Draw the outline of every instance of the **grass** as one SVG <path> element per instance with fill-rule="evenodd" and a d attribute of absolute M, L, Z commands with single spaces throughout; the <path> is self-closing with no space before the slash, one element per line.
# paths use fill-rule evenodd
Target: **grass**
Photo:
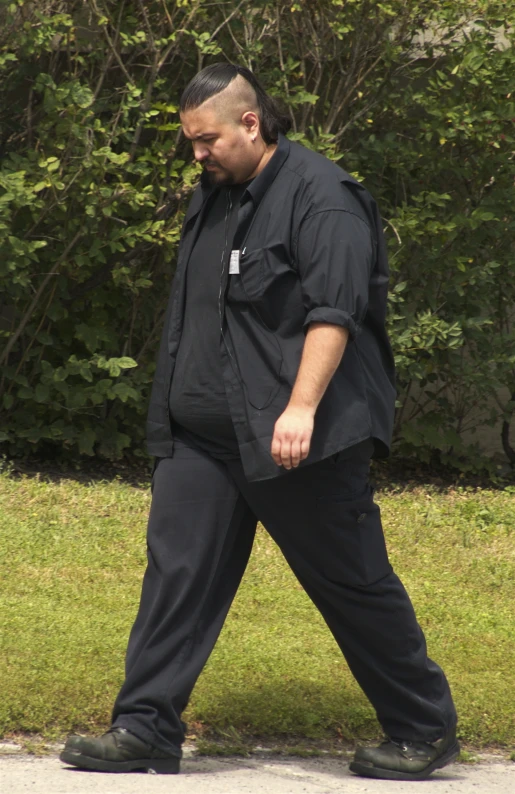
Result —
<path fill-rule="evenodd" d="M 13 478 L 3 472 L 0 481 L 0 736 L 24 731 L 55 739 L 71 730 L 95 731 L 108 725 L 112 702 L 123 677 L 123 658 L 128 633 L 136 612 L 145 561 L 145 531 L 150 499 L 148 487 L 135 487 L 118 480 L 87 485 L 70 480 L 48 483 L 39 478 Z M 430 655 L 443 665 L 450 680 L 460 714 L 460 735 L 476 748 L 495 744 L 515 748 L 515 714 L 512 694 L 515 689 L 515 497 L 512 492 L 453 488 L 446 491 L 422 487 L 379 492 L 391 559 L 409 591 L 428 640 Z M 192 733 L 209 741 L 205 726 L 244 749 L 249 735 L 274 741 L 293 736 L 302 739 L 368 739 L 381 735 L 374 713 L 350 675 L 329 632 L 265 532 L 260 529 L 246 576 L 217 646 L 193 694 L 187 716 Z"/>

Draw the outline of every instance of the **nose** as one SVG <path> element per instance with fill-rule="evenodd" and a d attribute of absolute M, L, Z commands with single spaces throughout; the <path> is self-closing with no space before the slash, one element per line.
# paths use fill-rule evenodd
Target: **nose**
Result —
<path fill-rule="evenodd" d="M 209 155 L 209 150 L 205 144 L 198 142 L 193 142 L 193 150 L 195 159 L 199 162 L 201 162 L 206 159 Z"/>

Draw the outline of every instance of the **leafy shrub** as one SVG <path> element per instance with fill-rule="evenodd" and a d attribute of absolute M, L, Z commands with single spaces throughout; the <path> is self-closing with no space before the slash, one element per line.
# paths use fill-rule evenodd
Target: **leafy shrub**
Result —
<path fill-rule="evenodd" d="M 390 248 L 392 271 L 390 329 L 400 375 L 396 439 L 399 451 L 427 460 L 437 453 L 440 460 L 470 470 L 479 467 L 477 449 L 464 441 L 464 434 L 479 424 L 503 422 L 504 448 L 513 461 L 508 425 L 515 405 L 515 361 L 513 235 L 514 228 L 513 165 L 515 105 L 511 94 L 515 5 L 497 0 L 424 1 L 320 0 L 313 2 L 198 3 L 185 0 L 16 1 L 0 9 L 0 138 L 3 156 L 0 167 L 0 335 L 5 343 L 0 353 L 0 440 L 8 454 L 96 455 L 115 458 L 128 453 L 144 455 L 144 418 L 183 213 L 199 173 L 179 129 L 177 101 L 185 82 L 204 64 L 226 58 L 252 67 L 289 110 L 293 123 L 292 137 L 336 160 L 366 183 L 381 205 Z"/>

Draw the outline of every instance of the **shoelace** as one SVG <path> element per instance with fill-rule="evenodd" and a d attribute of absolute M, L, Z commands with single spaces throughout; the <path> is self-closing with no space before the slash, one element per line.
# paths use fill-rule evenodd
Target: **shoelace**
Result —
<path fill-rule="evenodd" d="M 403 751 L 405 752 L 409 750 L 413 745 L 413 743 L 407 740 L 391 739 L 390 741 L 397 746 Z"/>
<path fill-rule="evenodd" d="M 427 742 L 415 742 L 408 740 L 391 738 L 384 743 L 386 744 L 390 742 L 394 744 L 400 748 L 403 752 L 407 752 L 411 748 L 415 747 L 417 745 L 422 745 L 424 748 L 433 746 Z"/>
<path fill-rule="evenodd" d="M 106 734 L 115 734 L 115 737 L 123 735 L 128 733 L 127 729 L 119 727 L 113 726 L 106 731 Z M 116 738 L 115 739 L 115 743 L 118 747 L 118 744 Z"/>

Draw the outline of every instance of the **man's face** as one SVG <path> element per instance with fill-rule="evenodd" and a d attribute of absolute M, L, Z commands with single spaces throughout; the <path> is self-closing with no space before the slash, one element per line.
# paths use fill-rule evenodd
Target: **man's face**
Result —
<path fill-rule="evenodd" d="M 195 109 L 188 110 L 180 115 L 184 134 L 192 143 L 195 159 L 202 164 L 212 184 L 217 185 L 243 183 L 252 177 L 260 160 L 259 148 L 253 140 L 257 135 L 258 126 L 257 115 L 252 112 L 238 114 L 230 120 L 223 117 L 227 114 L 217 110 L 209 101 Z"/>

